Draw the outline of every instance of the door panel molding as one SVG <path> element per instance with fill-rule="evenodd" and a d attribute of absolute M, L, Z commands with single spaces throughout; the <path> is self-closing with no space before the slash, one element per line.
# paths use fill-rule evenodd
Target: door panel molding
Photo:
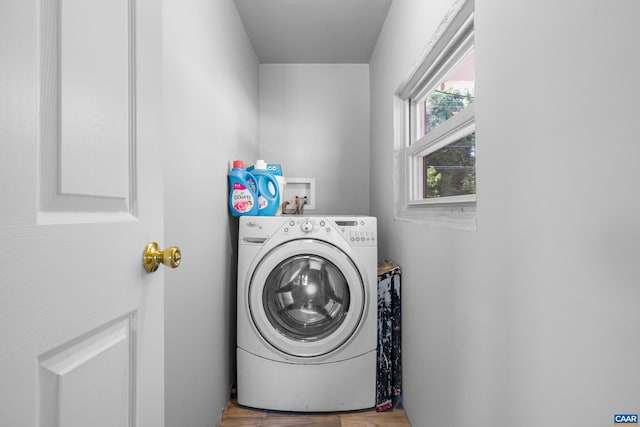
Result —
<path fill-rule="evenodd" d="M 136 349 L 134 335 L 136 313 L 131 313 L 44 354 L 38 358 L 39 382 L 39 414 L 41 427 L 79 427 L 85 425 L 90 419 L 93 426 L 133 426 L 135 418 L 136 358 Z"/>
<path fill-rule="evenodd" d="M 40 25 L 40 95 L 41 101 L 40 124 L 41 141 L 40 150 L 39 222 L 65 222 L 60 213 L 88 214 L 101 213 L 98 220 L 103 221 L 113 213 L 113 220 L 122 220 L 122 212 L 136 216 L 136 141 L 135 0 L 103 0 L 88 3 L 82 0 L 41 0 Z"/>

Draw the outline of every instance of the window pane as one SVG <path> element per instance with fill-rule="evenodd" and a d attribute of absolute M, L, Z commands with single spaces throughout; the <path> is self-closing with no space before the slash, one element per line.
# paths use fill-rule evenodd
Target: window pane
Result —
<path fill-rule="evenodd" d="M 431 198 L 475 194 L 476 189 L 475 159 L 476 155 L 475 146 L 475 132 L 474 132 L 448 145 L 443 148 L 423 157 L 424 184 L 423 198 Z"/>
<path fill-rule="evenodd" d="M 475 71 L 475 59 L 474 52 L 472 49 L 457 66 L 448 74 L 446 78 L 417 105 L 419 121 L 419 137 L 423 136 L 441 124 L 474 101 Z"/>

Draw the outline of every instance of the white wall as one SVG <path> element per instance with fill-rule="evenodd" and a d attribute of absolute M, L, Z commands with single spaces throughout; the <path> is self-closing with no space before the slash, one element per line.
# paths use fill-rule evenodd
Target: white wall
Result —
<path fill-rule="evenodd" d="M 282 165 L 284 175 L 290 177 L 314 177 L 316 181 L 316 209 L 305 212 L 311 214 L 369 214 L 369 72 L 367 64 L 260 64 L 260 157 Z"/>
<path fill-rule="evenodd" d="M 164 3 L 164 149 L 166 155 L 165 176 L 166 228 L 164 245 L 180 245 L 184 256 L 179 270 L 165 271 L 166 283 L 166 427 L 217 427 L 219 417 L 227 400 L 234 373 L 235 331 L 235 263 L 237 220 L 228 216 L 227 176 L 229 161 L 235 159 L 253 161 L 259 155 L 258 142 L 259 119 L 258 63 L 232 0 L 168 0 Z"/>
<path fill-rule="evenodd" d="M 393 136 L 392 93 L 415 63 L 452 0 L 395 0 L 371 61 L 371 189 L 371 213 L 379 217 L 381 258 L 395 259 L 403 269 L 404 402 L 413 426 L 571 425 L 590 426 L 611 425 L 613 413 L 637 413 L 640 408 L 640 342 L 637 338 L 640 325 L 640 249 L 640 200 L 635 196 L 640 147 L 633 124 L 638 116 L 640 62 L 636 54 L 640 31 L 635 21 L 640 12 L 640 3 L 634 0 L 620 0 L 615 5 L 593 0 L 523 2 L 476 0 L 478 224 L 476 233 L 393 221 L 393 208 L 385 194 L 392 194 Z"/>

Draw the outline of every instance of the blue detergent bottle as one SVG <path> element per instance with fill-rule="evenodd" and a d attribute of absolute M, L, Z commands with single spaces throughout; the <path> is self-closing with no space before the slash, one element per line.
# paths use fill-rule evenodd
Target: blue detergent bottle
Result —
<path fill-rule="evenodd" d="M 230 190 L 229 201 L 230 212 L 233 216 L 258 215 L 258 198 L 256 190 L 256 181 L 253 175 L 245 170 L 242 160 L 234 160 L 232 169 L 228 174 Z"/>
<path fill-rule="evenodd" d="M 251 173 L 255 176 L 258 196 L 258 216 L 274 216 L 278 210 L 280 203 L 279 185 L 275 176 L 267 170 L 267 163 L 263 160 L 257 160 L 255 165 Z"/>

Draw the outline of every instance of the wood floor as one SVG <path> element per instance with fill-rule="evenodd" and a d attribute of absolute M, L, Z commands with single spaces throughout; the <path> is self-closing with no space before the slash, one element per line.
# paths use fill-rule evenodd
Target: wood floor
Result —
<path fill-rule="evenodd" d="M 373 410 L 351 412 L 347 413 L 323 414 L 303 414 L 266 411 L 246 408 L 239 406 L 235 400 L 231 400 L 225 409 L 219 427 L 411 427 L 403 409 L 396 409 L 386 412 L 377 413 Z"/>

